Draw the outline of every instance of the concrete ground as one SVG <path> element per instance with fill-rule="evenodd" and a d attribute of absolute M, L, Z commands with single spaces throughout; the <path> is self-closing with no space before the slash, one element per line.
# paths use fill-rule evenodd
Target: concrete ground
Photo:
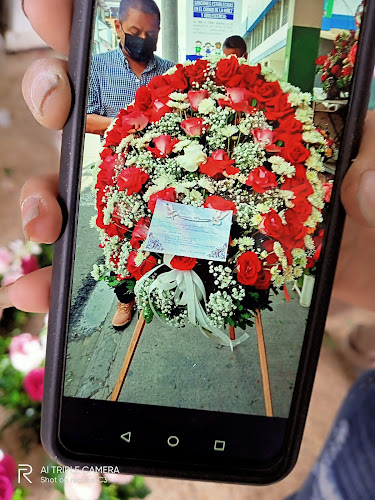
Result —
<path fill-rule="evenodd" d="M 147 483 L 152 490 L 149 500 L 253 500 L 257 499 L 272 500 L 281 500 L 300 486 L 311 468 L 322 446 L 333 421 L 336 412 L 354 378 L 353 372 L 344 362 L 334 343 L 328 337 L 323 344 L 299 459 L 293 472 L 285 479 L 274 485 L 259 487 L 195 482 L 154 478 L 147 478 Z M 46 53 L 32 52 L 9 56 L 0 55 L 0 66 L 2 70 L 2 77 L 0 81 L 0 116 L 8 116 L 10 120 L 0 121 L 0 213 L 1 221 L 0 246 L 15 238 L 22 238 L 18 204 L 19 192 L 23 182 L 33 174 L 56 171 L 58 166 L 58 154 L 56 146 L 59 134 L 45 130 L 34 121 L 23 102 L 20 88 L 22 76 L 27 66 L 35 59 Z M 10 430 L 2 439 L 0 446 L 5 451 L 13 453 L 20 463 L 30 463 L 34 465 L 34 482 L 29 487 L 30 494 L 28 498 L 37 500 L 56 499 L 60 496 L 41 483 L 39 469 L 43 463 L 43 456 L 40 448 L 36 448 L 28 455 L 19 449 L 16 432 Z M 341 332 L 352 320 L 348 311 L 345 318 L 339 316 L 335 324 L 336 331 Z M 360 319 L 367 317 L 366 313 L 360 313 Z M 36 327 L 31 327 L 36 334 Z"/>

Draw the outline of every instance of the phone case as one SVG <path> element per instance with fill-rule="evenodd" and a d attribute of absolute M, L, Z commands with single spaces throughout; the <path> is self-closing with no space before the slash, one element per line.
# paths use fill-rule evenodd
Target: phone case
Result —
<path fill-rule="evenodd" d="M 286 442 L 280 462 L 269 469 L 258 470 L 255 463 L 252 470 L 222 468 L 214 465 L 203 471 L 193 464 L 182 471 L 175 464 L 163 465 L 153 463 L 146 466 L 125 458 L 119 469 L 129 473 L 207 480 L 260 484 L 276 481 L 288 474 L 296 462 L 303 432 L 316 370 L 335 269 L 335 261 L 339 250 L 345 214 L 339 198 L 340 187 L 346 171 L 358 151 L 362 126 L 366 112 L 366 104 L 369 98 L 372 70 L 375 63 L 375 29 L 375 1 L 369 0 L 365 9 L 355 71 L 353 78 L 353 88 L 348 107 L 348 117 L 338 163 L 340 167 L 336 173 L 328 228 L 318 272 L 321 287 L 314 291 L 309 318 L 309 328 L 313 335 L 305 335 L 288 423 Z M 71 268 L 74 257 L 79 196 L 80 162 L 83 147 L 84 121 L 88 90 L 87 79 L 90 63 L 91 47 L 88 42 L 95 18 L 95 0 L 75 0 L 71 38 L 71 51 L 69 61 L 69 72 L 73 94 L 73 104 L 70 116 L 64 129 L 60 173 L 59 199 L 64 215 L 63 231 L 55 245 L 52 284 L 42 415 L 42 442 L 49 455 L 57 461 L 66 465 L 107 463 L 112 457 L 84 456 L 67 452 L 59 443 L 58 424 L 60 413 L 66 344 L 67 340 L 65 329 L 69 312 L 69 301 L 71 290 Z"/>

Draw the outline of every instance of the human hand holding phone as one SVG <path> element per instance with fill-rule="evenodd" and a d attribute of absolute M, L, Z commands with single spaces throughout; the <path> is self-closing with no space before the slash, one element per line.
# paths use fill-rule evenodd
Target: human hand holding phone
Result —
<path fill-rule="evenodd" d="M 364 173 L 369 168 L 368 157 L 373 154 L 372 137 L 375 126 L 374 113 L 369 113 L 359 156 L 350 169 L 343 184 L 342 197 L 349 216 L 347 220 L 334 290 L 335 295 L 348 301 L 371 307 L 375 291 L 366 289 L 358 277 L 371 280 L 368 270 L 364 265 L 366 250 L 371 255 L 372 241 L 375 237 L 371 219 L 373 214 L 371 198 L 365 206 L 366 195 L 371 194 L 369 175 Z M 36 119 L 46 126 L 57 128 L 64 120 L 70 105 L 70 95 L 66 84 L 67 80 L 63 65 L 54 61 L 46 62 L 36 62 L 26 76 L 24 85 L 25 97 Z M 29 217 L 26 213 L 32 200 L 37 199 L 40 213 L 32 220 L 25 220 L 25 229 L 32 239 L 53 241 L 61 227 L 61 214 L 56 200 L 57 190 L 57 179 L 51 177 L 30 181 L 25 185 L 21 198 L 24 216 Z M 44 271 L 37 274 L 29 275 L 8 288 L 8 297 L 13 303 L 30 310 L 45 310 L 47 293 L 41 295 L 41 300 L 31 301 L 29 297 L 29 286 L 38 284 L 41 289 L 48 292 L 49 278 L 49 271 Z M 35 100 L 30 98 L 34 93 L 29 91 L 36 80 L 40 84 L 51 69 L 52 73 L 47 79 L 48 83 L 57 82 L 56 86 L 49 88 L 48 98 L 36 105 Z M 42 33 L 47 40 L 49 35 L 42 26 Z M 61 36 L 55 43 L 63 47 Z M 40 22 L 40 15 L 34 23 Z M 358 293 L 355 293 L 355 288 L 358 284 Z M 367 248 L 362 248 L 365 240 Z M 60 77 L 56 79 L 56 71 Z M 57 109 L 56 113 L 51 110 Z"/>

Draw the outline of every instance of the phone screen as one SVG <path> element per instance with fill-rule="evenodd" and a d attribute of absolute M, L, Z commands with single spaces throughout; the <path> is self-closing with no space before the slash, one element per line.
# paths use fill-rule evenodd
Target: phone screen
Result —
<path fill-rule="evenodd" d="M 92 37 L 92 49 L 80 183 L 79 206 L 67 336 L 61 438 L 69 449 L 83 442 L 97 452 L 106 439 L 97 426 L 101 417 L 116 436 L 113 454 L 123 452 L 136 457 L 147 449 L 150 457 L 190 455 L 195 460 L 221 460 L 225 455 L 242 461 L 273 458 L 280 453 L 290 413 L 304 340 L 315 333 L 308 328 L 314 290 L 319 286 L 319 260 L 330 213 L 330 206 L 355 61 L 364 2 L 352 0 L 346 2 L 282 0 L 274 2 L 189 0 L 132 3 L 106 0 L 98 3 Z M 72 425 L 78 414 L 85 419 L 86 434 Z"/>

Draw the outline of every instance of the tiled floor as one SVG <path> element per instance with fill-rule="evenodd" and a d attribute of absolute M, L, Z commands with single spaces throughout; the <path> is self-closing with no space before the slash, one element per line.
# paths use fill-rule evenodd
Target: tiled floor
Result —
<path fill-rule="evenodd" d="M 33 174 L 56 171 L 58 167 L 58 157 L 57 146 L 59 133 L 45 130 L 35 122 L 24 104 L 21 93 L 21 81 L 23 73 L 28 65 L 39 55 L 36 51 L 17 55 L 0 55 L 0 66 L 2 70 L 2 77 L 0 81 L 0 117 L 9 117 L 10 123 L 0 119 L 0 211 L 1 217 L 0 246 L 13 239 L 22 237 L 18 205 L 19 192 L 23 182 Z M 277 484 L 264 487 L 240 486 L 149 478 L 147 482 L 152 490 L 150 500 L 230 500 L 259 499 L 276 500 L 281 499 L 296 489 L 301 484 L 312 465 L 330 428 L 336 411 L 353 379 L 353 375 L 337 353 L 332 343 L 326 340 L 323 345 L 304 437 L 300 455 L 294 471 L 285 479 Z M 28 460 L 35 464 L 34 482 L 30 488 L 30 498 L 39 499 L 56 498 L 55 494 L 40 485 L 38 478 L 38 469 L 42 463 L 40 453 L 36 450 L 31 457 L 26 457 L 18 452 L 19 459 Z M 12 436 L 8 434 L 0 446 L 9 451 L 17 451 Z"/>

